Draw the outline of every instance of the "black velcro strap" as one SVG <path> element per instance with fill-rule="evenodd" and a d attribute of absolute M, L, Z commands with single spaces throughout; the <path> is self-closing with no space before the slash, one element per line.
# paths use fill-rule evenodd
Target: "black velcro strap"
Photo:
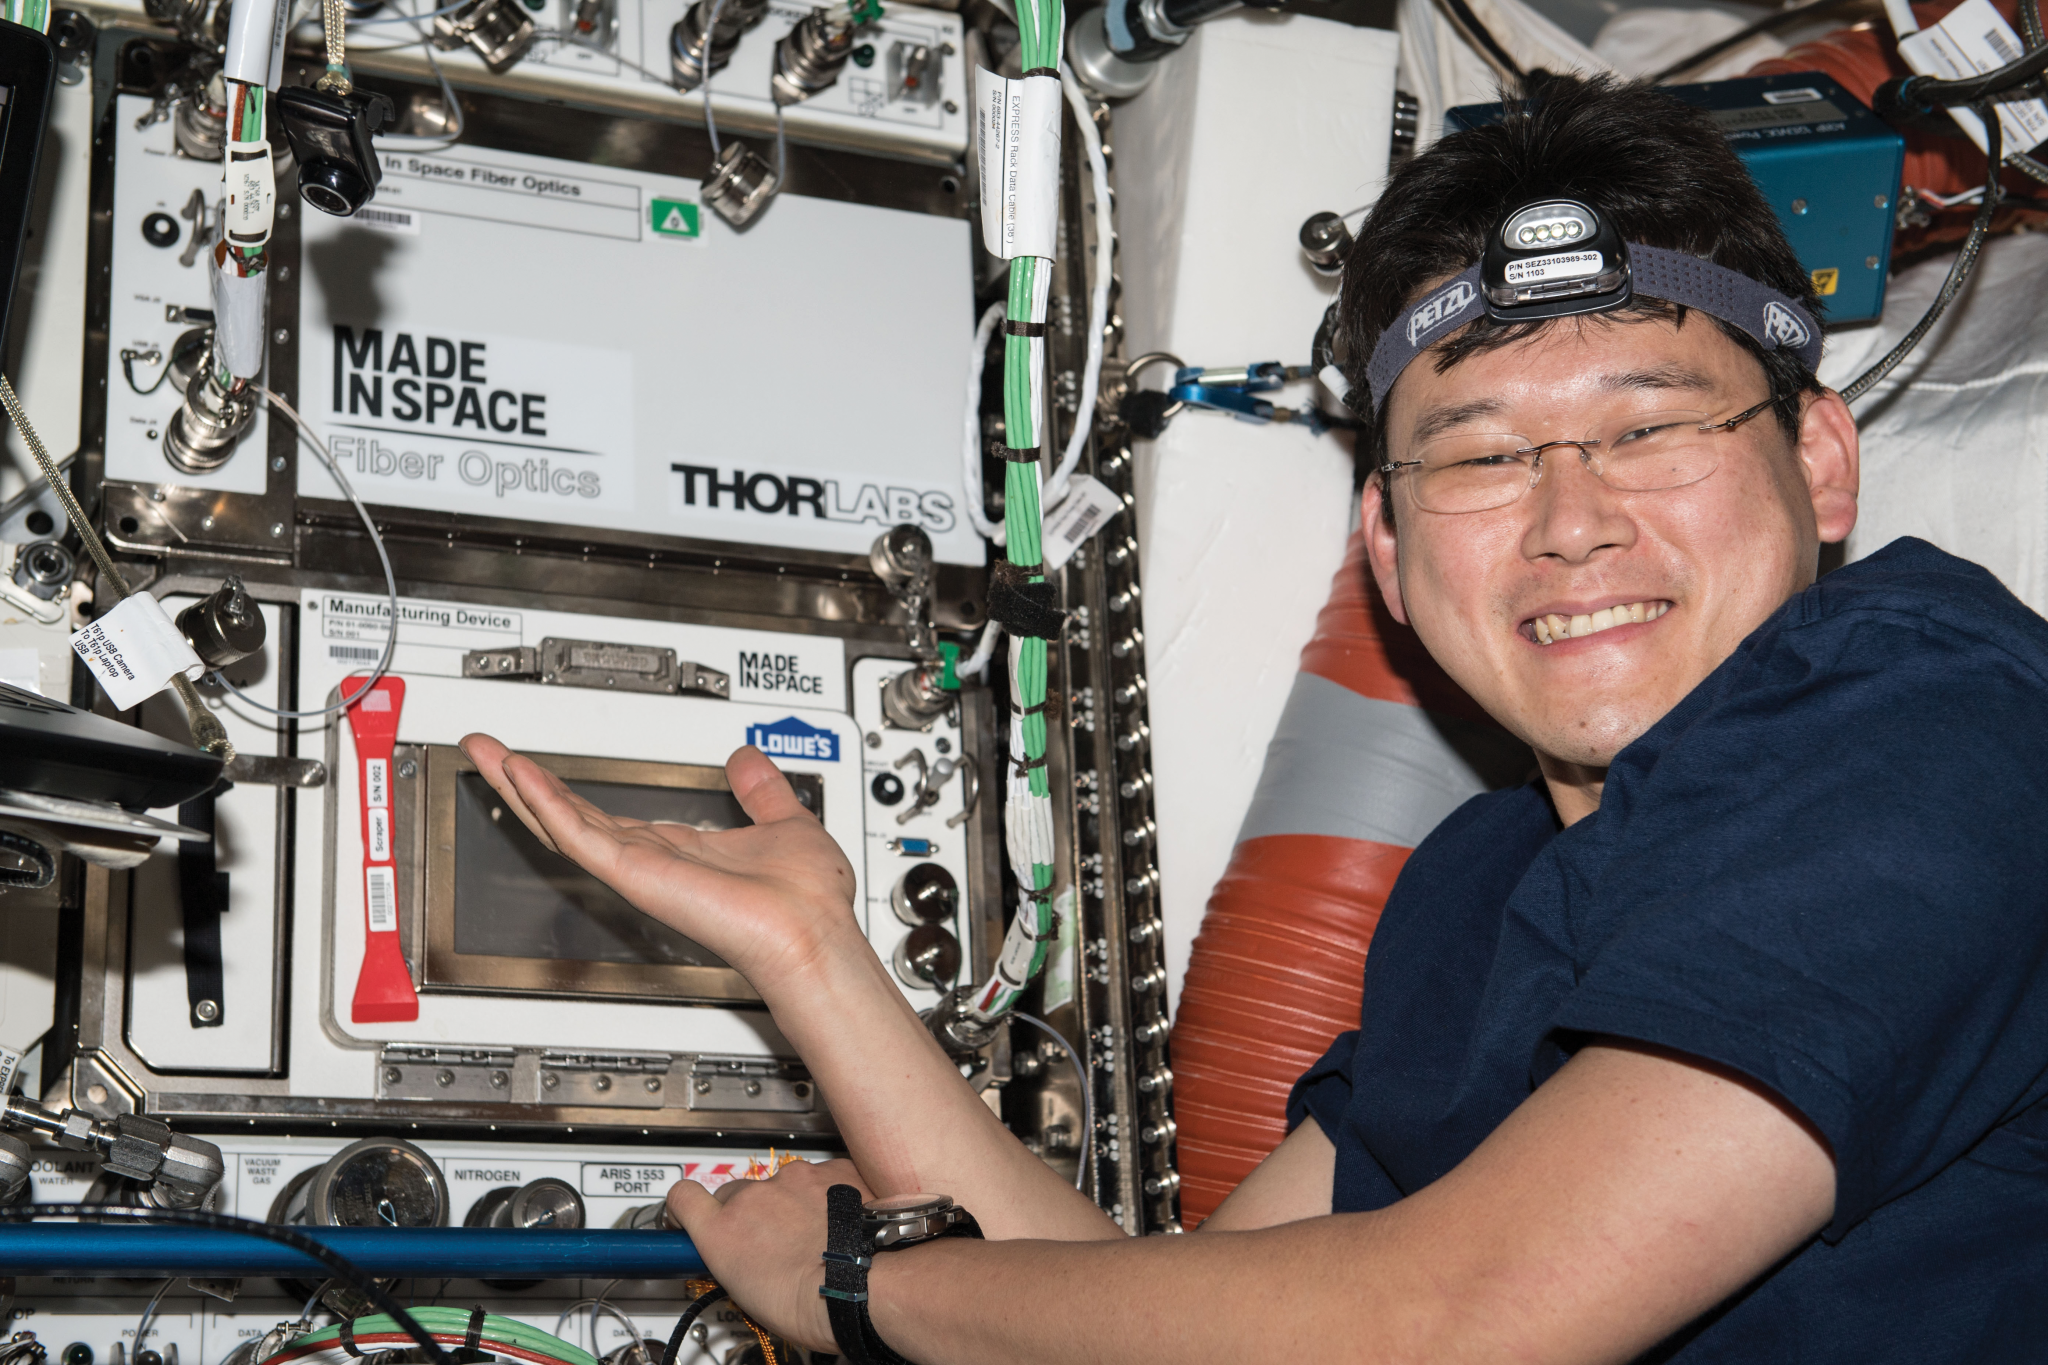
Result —
<path fill-rule="evenodd" d="M 345 1320 L 338 1325 L 337 1339 L 345 1353 L 353 1358 L 362 1358 L 365 1354 L 356 1343 L 351 1321 Z"/>
<path fill-rule="evenodd" d="M 1023 71 L 1022 78 L 1042 77 L 1059 78 L 1059 73 L 1056 67 L 1038 67 Z"/>
<path fill-rule="evenodd" d="M 1045 323 L 1023 322 L 1006 320 L 1003 326 L 1004 333 L 1009 336 L 1033 338 L 1042 338 L 1047 335 L 1047 327 Z"/>
<path fill-rule="evenodd" d="M 987 614 L 1015 638 L 1058 639 L 1064 631 L 1068 614 L 1058 606 L 1058 590 L 1055 584 L 1044 581 L 1031 581 L 1024 569 L 1000 560 L 995 567 L 987 598 Z"/>
<path fill-rule="evenodd" d="M 464 1340 L 464 1349 L 474 1352 L 480 1348 L 486 1315 L 484 1308 L 479 1305 L 473 1308 Z"/>

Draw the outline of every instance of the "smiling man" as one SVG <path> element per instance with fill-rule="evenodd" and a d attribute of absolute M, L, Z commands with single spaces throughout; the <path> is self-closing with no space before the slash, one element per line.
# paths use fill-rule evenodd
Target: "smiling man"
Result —
<path fill-rule="evenodd" d="M 1817 385 L 1818 300 L 1763 201 L 1714 127 L 1654 91 L 1562 81 L 1497 126 L 1450 136 L 1394 177 L 1347 265 L 1343 312 L 1374 467 L 1362 508 L 1373 570 L 1389 605 L 1469 694 L 1538 753 L 1541 779 L 1458 810 L 1411 857 L 1379 923 L 1360 1021 L 1296 1087 L 1291 1136 L 1193 1237 L 1130 1241 L 1004 1132 L 912 1016 L 852 923 L 848 865 L 763 756 L 742 750 L 728 770 L 755 826 L 716 835 L 609 818 L 491 740 L 472 736 L 470 755 L 530 825 L 642 907 L 745 971 L 821 1083 L 854 1159 L 719 1192 L 679 1184 L 669 1202 L 735 1300 L 778 1333 L 860 1361 L 1619 1361 L 1978 1362 L 2038 1358 L 2048 1289 L 2048 627 L 1978 568 L 1905 541 L 1816 582 L 1819 548 L 1855 521 L 1857 432 L 1841 399 Z M 853 1214 L 835 1183 L 883 1198 L 943 1191 L 973 1212 L 990 1241 L 947 1237 L 883 1253 L 852 1247 Z"/>

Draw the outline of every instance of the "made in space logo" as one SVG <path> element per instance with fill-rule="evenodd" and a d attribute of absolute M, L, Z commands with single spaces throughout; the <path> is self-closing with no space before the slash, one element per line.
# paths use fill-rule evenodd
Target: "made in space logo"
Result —
<path fill-rule="evenodd" d="M 621 467 L 606 456 L 630 450 L 631 370 L 613 353 L 507 336 L 443 335 L 427 330 L 335 324 L 331 330 L 329 417 L 334 453 L 352 475 L 447 489 L 470 499 L 598 499 L 624 494 Z"/>
<path fill-rule="evenodd" d="M 749 725 L 746 730 L 746 742 L 772 758 L 794 758 L 836 762 L 840 760 L 839 736 L 831 730 L 813 726 L 792 715 L 776 723 Z"/>

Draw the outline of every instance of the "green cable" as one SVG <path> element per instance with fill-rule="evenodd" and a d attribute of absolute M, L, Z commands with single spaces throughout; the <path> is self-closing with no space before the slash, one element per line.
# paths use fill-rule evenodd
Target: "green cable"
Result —
<path fill-rule="evenodd" d="M 486 1314 L 480 1336 L 572 1365 L 598 1365 L 591 1353 L 531 1325 L 506 1317 Z M 467 1337 L 472 1317 L 471 1310 L 446 1307 L 422 1307 L 411 1310 L 422 1327 L 437 1337 L 447 1335 L 460 1340 Z M 340 1345 L 340 1324 L 294 1338 L 284 1350 L 295 1355 Z M 356 1318 L 347 1324 L 354 1337 L 371 1336 L 404 1331 L 393 1317 L 379 1314 Z"/>

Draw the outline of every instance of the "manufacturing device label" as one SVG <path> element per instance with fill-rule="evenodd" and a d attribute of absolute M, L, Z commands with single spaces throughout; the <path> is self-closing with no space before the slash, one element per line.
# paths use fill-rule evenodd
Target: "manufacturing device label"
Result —
<path fill-rule="evenodd" d="M 561 504 L 629 505 L 633 500 L 630 357 L 625 353 L 425 324 L 404 327 L 335 321 L 325 337 L 309 338 L 312 348 L 327 347 L 326 428 L 332 450 L 350 481 L 368 501 L 402 501 L 488 515 L 549 517 Z"/>

